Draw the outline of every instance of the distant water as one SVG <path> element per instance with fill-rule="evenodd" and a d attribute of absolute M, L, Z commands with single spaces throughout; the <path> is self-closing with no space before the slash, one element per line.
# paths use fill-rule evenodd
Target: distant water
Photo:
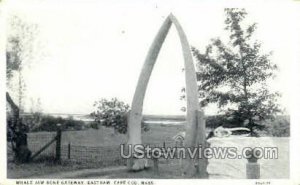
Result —
<path fill-rule="evenodd" d="M 45 113 L 45 115 L 49 115 L 55 117 L 67 118 L 71 118 L 75 120 L 85 121 L 87 122 L 94 121 L 94 120 L 90 115 L 86 114 L 71 114 L 55 113 Z M 27 113 L 27 115 L 29 114 L 31 113 Z"/>
<path fill-rule="evenodd" d="M 175 117 L 169 116 L 167 119 L 166 116 L 154 116 L 150 117 L 146 116 L 146 120 L 143 120 L 144 123 L 149 124 L 155 124 L 174 125 L 182 125 L 186 122 L 183 120 L 179 120 L 182 119 L 180 116 Z M 68 118 L 72 117 L 75 120 L 79 120 L 89 122 L 94 121 L 93 117 L 87 114 L 73 114 L 55 113 L 46 113 L 46 115 L 50 115 L 56 117 Z M 28 115 L 31 113 L 26 113 L 23 115 Z"/>
<path fill-rule="evenodd" d="M 177 121 L 169 120 L 171 121 L 167 120 L 146 120 L 142 122 L 145 122 L 143 123 L 150 124 L 159 124 L 174 125 L 182 125 L 186 122 L 182 121 Z"/>

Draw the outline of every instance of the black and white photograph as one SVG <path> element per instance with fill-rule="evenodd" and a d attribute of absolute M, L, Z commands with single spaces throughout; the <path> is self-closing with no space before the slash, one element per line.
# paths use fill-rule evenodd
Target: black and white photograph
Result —
<path fill-rule="evenodd" d="M 300 67 L 300 1 L 256 1 L 245 3 L 238 1 L 206 1 L 110 0 L 0 0 L 1 86 L 1 116 L 2 174 L 0 184 L 31 184 L 42 185 L 93 184 L 146 185 L 170 183 L 208 184 L 218 179 L 231 184 L 237 183 L 233 179 L 245 184 L 265 185 L 274 184 L 281 180 L 281 184 L 300 184 L 300 177 L 296 169 L 299 162 L 299 123 L 299 113 L 295 108 L 299 107 Z"/>

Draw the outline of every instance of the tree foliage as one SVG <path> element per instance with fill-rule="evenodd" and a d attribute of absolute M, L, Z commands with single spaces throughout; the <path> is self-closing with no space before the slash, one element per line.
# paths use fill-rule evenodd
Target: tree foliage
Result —
<path fill-rule="evenodd" d="M 125 102 L 120 101 L 116 98 L 112 98 L 111 100 L 103 99 L 94 103 L 95 111 L 91 114 L 94 118 L 96 123 L 103 126 L 110 127 L 114 128 L 116 132 L 123 134 L 127 133 L 127 114 L 129 110 L 129 105 L 124 103 Z M 148 128 L 144 125 L 142 125 L 142 129 L 147 132 Z M 98 126 L 94 124 L 93 128 L 98 128 Z"/>
<path fill-rule="evenodd" d="M 25 68 L 29 68 L 41 55 L 41 49 L 39 39 L 39 29 L 36 23 L 28 21 L 23 17 L 21 15 L 9 14 L 7 20 L 7 30 L 6 55 L 6 72 L 7 86 L 11 96 L 18 101 L 18 105 L 21 111 L 23 111 L 24 104 L 24 100 L 26 96 L 26 83 L 23 74 Z"/>
<path fill-rule="evenodd" d="M 26 66 L 29 66 L 33 61 L 37 59 L 37 49 L 41 49 L 34 46 L 37 45 L 38 39 L 39 30 L 37 25 L 31 22 L 27 21 L 21 17 L 16 15 L 9 15 L 8 18 L 8 26 L 7 24 L 8 31 L 6 49 L 7 47 L 6 53 L 7 79 L 10 80 L 13 76 L 13 72 L 20 71 Z"/>
<path fill-rule="evenodd" d="M 211 43 L 207 46 L 205 51 L 201 52 L 193 46 L 191 51 L 197 62 L 197 79 L 199 82 L 199 94 L 201 98 L 201 105 L 205 106 L 210 103 L 217 103 L 218 107 L 226 111 L 227 116 L 231 117 L 232 124 L 239 126 L 247 126 L 254 134 L 254 129 L 261 129 L 265 127 L 258 123 L 263 120 L 272 118 L 276 113 L 280 112 L 279 106 L 276 102 L 277 98 L 280 94 L 277 92 L 270 92 L 267 83 L 270 78 L 274 77 L 277 66 L 271 62 L 270 57 L 271 53 L 266 54 L 261 52 L 261 43 L 253 39 L 253 35 L 257 27 L 256 23 L 244 27 L 244 19 L 246 18 L 247 12 L 243 9 L 229 8 L 224 10 L 226 15 L 225 24 L 225 29 L 229 34 L 229 40 L 226 44 L 219 38 L 212 39 Z"/>

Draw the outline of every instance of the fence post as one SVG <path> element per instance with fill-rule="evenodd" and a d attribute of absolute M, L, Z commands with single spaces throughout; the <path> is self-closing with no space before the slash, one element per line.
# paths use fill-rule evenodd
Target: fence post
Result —
<path fill-rule="evenodd" d="M 60 162 L 61 158 L 61 124 L 57 124 L 57 129 L 58 127 L 57 131 L 56 140 L 56 156 L 55 158 L 56 162 Z"/>
<path fill-rule="evenodd" d="M 164 140 L 163 145 L 164 150 L 166 150 L 166 142 Z M 169 162 L 169 158 L 167 156 L 166 161 L 168 165 Z"/>
<path fill-rule="evenodd" d="M 153 157 L 153 164 L 154 164 L 153 168 L 154 172 L 156 175 L 159 174 L 159 159 L 156 157 L 151 156 Z M 157 154 L 156 151 L 155 154 Z"/>
<path fill-rule="evenodd" d="M 71 157 L 71 145 L 69 141 L 68 146 L 68 159 L 72 158 Z"/>
<path fill-rule="evenodd" d="M 261 164 L 257 163 L 258 157 L 257 159 L 256 155 L 260 155 L 260 151 L 255 151 L 253 150 L 246 153 L 249 158 L 247 158 L 248 162 L 246 165 L 246 173 L 247 179 L 259 179 L 260 177 L 260 165 Z M 254 156 L 254 151 L 257 154 L 255 155 Z"/>

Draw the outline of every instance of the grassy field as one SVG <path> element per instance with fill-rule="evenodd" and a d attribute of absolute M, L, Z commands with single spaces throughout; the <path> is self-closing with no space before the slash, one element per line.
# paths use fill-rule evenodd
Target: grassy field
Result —
<path fill-rule="evenodd" d="M 12 162 L 12 153 L 9 151 L 8 170 L 8 178 L 17 178 L 35 175 L 41 175 L 55 172 L 56 170 L 69 171 L 87 168 L 103 168 L 107 166 L 100 161 L 114 160 L 113 158 L 119 159 L 119 148 L 120 144 L 126 143 L 127 135 L 115 133 L 112 128 L 101 127 L 97 130 L 93 129 L 78 131 L 67 131 L 62 133 L 62 150 L 65 154 L 67 144 L 71 143 L 72 149 L 75 148 L 75 150 L 88 148 L 89 149 L 105 147 L 105 149 L 113 147 L 117 150 L 104 156 L 99 160 L 90 160 L 92 161 L 83 160 L 74 162 L 66 161 L 60 165 L 58 165 L 48 160 L 43 161 L 43 157 L 30 164 L 21 164 L 17 165 Z M 173 142 L 171 138 L 176 134 L 184 129 L 182 125 L 165 125 L 155 124 L 150 126 L 150 131 L 143 133 L 143 140 L 145 143 L 158 144 L 162 145 L 165 142 Z M 28 134 L 28 143 L 30 150 L 34 153 L 54 137 L 56 133 L 54 132 L 35 132 Z M 42 153 L 44 155 L 55 155 L 55 143 Z M 100 150 L 90 150 L 87 152 L 82 152 L 77 155 L 83 155 L 90 154 L 93 152 L 104 153 Z M 119 165 L 118 160 L 115 165 Z M 83 158 L 86 156 L 78 156 Z"/>
<path fill-rule="evenodd" d="M 241 150 L 245 147 L 278 147 L 278 158 L 270 159 L 259 159 L 258 162 L 260 165 L 260 179 L 289 179 L 289 138 L 283 138 L 285 137 L 277 138 L 266 137 L 256 138 L 247 137 L 241 138 L 229 138 L 231 137 L 223 139 L 217 138 L 210 140 L 211 147 L 235 147 L 238 149 L 238 153 L 241 153 Z M 246 167 L 247 159 L 219 159 L 211 158 L 207 169 L 210 179 L 246 179 Z M 143 171 L 135 172 L 124 172 L 111 174 L 107 174 L 103 176 L 86 176 L 85 178 L 153 178 L 159 179 L 162 178 L 169 178 L 171 179 L 182 178 L 180 172 L 181 168 L 178 162 L 172 162 L 168 163 L 160 164 L 158 173 L 151 169 Z"/>
<path fill-rule="evenodd" d="M 126 142 L 127 135 L 122 134 L 114 133 L 113 129 L 104 127 L 100 127 L 98 130 L 94 129 L 90 129 L 79 131 L 67 131 L 63 132 L 62 137 L 62 144 L 66 144 L 70 143 L 75 145 L 84 146 L 106 146 L 119 145 Z M 172 142 L 172 137 L 179 132 L 184 130 L 183 125 L 171 125 L 153 124 L 149 126 L 150 130 L 142 134 L 143 142 L 150 143 L 162 143 L 165 141 Z M 29 139 L 34 138 L 39 138 L 48 137 L 53 138 L 56 132 L 51 133 L 47 132 L 35 132 L 33 133 L 29 133 Z M 39 141 L 44 143 L 43 139 Z"/>
<path fill-rule="evenodd" d="M 279 148 L 279 159 L 275 160 L 262 160 L 260 161 L 262 165 L 261 170 L 262 178 L 288 178 L 289 172 L 289 138 L 279 138 L 264 137 L 260 138 L 242 138 L 238 139 L 234 138 L 229 138 L 223 139 L 217 138 L 211 140 L 212 146 L 220 147 L 229 146 L 236 146 L 239 150 L 245 146 L 251 146 L 255 145 L 260 146 L 275 146 Z M 99 163 L 74 163 L 66 161 L 61 164 L 55 164 L 49 160 L 45 162 L 41 158 L 33 163 L 18 165 L 8 162 L 8 178 L 20 178 L 50 174 L 59 171 L 70 171 L 88 168 L 101 168 L 106 166 Z M 98 147 L 118 146 L 121 144 L 126 142 L 126 135 L 117 134 L 110 128 L 101 127 L 99 130 L 90 129 L 81 131 L 69 131 L 63 132 L 62 139 L 62 146 L 70 143 L 77 146 Z M 211 175 L 211 178 L 245 178 L 245 160 L 233 160 L 227 159 L 225 160 L 211 159 L 208 167 L 208 171 Z M 184 130 L 183 125 L 170 125 L 152 124 L 148 132 L 143 133 L 143 143 L 149 143 L 162 144 L 163 142 L 172 143 L 172 137 L 179 132 Z M 168 163 L 162 162 L 160 165 L 160 171 L 159 175 L 155 174 L 150 170 L 136 173 L 128 173 L 112 174 L 101 178 L 156 178 L 166 178 L 181 177 L 178 170 L 180 167 L 178 161 Z M 40 132 L 38 133 L 29 133 L 29 147 L 30 145 L 30 140 L 34 141 L 42 146 L 46 141 L 42 139 L 37 139 L 48 135 L 47 139 L 51 139 L 56 133 L 50 133 Z M 55 152 L 55 145 L 48 150 Z M 286 169 L 277 171 L 273 169 Z"/>

